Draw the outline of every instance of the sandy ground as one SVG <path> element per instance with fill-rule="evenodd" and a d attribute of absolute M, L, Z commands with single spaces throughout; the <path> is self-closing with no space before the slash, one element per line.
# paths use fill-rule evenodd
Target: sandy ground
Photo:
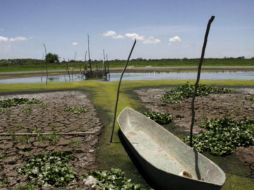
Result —
<path fill-rule="evenodd" d="M 231 117 L 237 119 L 247 118 L 254 120 L 254 102 L 252 101 L 245 100 L 245 97 L 251 94 L 254 95 L 254 88 L 238 88 L 236 93 L 224 94 L 219 95 L 215 94 L 203 97 L 197 97 L 195 105 L 196 109 L 195 108 L 196 115 L 195 120 L 194 133 L 198 133 L 200 130 L 198 126 L 203 119 L 208 118 L 221 118 L 225 116 Z M 147 89 L 143 89 L 135 90 L 139 97 L 142 103 L 148 110 L 169 113 L 173 115 L 173 122 L 180 130 L 184 132 L 188 132 L 189 130 L 191 119 L 191 99 L 187 99 L 178 104 L 172 104 L 164 105 L 160 100 L 163 94 L 166 89 L 158 88 L 149 88 Z M 247 147 L 241 147 L 236 150 L 235 155 L 241 160 L 243 164 L 247 164 L 250 168 L 252 173 L 252 177 L 254 178 L 254 146 L 246 148 Z"/>
<path fill-rule="evenodd" d="M 4 96 L 0 96 L 0 100 L 14 97 L 33 98 L 41 100 L 43 104 L 21 105 L 1 110 L 0 117 L 0 133 L 8 133 L 37 132 L 41 133 L 46 132 L 60 133 L 79 132 L 90 132 L 93 134 L 74 136 L 54 135 L 40 136 L 42 137 L 12 136 L 6 137 L 0 136 L 0 189 L 13 189 L 16 185 L 24 183 L 27 180 L 22 176 L 18 174 L 17 169 L 21 167 L 27 159 L 34 155 L 47 152 L 58 151 L 69 151 L 73 153 L 74 158 L 70 163 L 78 175 L 82 175 L 95 168 L 96 168 L 96 159 L 95 151 L 102 125 L 97 117 L 95 109 L 86 95 L 76 91 L 69 91 L 67 92 L 57 92 Z M 86 108 L 86 112 L 77 114 L 64 111 L 67 106 L 82 106 Z M 71 189 L 80 185 L 76 182 L 65 188 L 67 189 Z"/>

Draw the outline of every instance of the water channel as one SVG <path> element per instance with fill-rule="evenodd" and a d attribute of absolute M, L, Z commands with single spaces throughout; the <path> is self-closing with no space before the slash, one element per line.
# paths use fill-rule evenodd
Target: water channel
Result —
<path fill-rule="evenodd" d="M 197 72 L 135 72 L 131 73 L 125 73 L 124 76 L 123 80 L 153 80 L 172 79 L 176 80 L 187 79 L 195 79 L 197 74 L 195 73 Z M 254 80 L 254 71 L 239 71 L 233 72 L 229 71 L 226 71 L 222 72 L 203 72 L 201 75 L 201 79 L 218 80 Z M 5 79 L 0 79 L 0 84 L 23 83 L 42 83 L 46 81 L 46 76 L 32 76 L 30 77 L 24 77 Z M 48 78 L 48 82 L 55 81 L 63 82 L 76 81 L 85 80 L 85 77 L 80 75 L 81 74 L 76 74 L 72 75 L 61 75 L 49 76 Z M 110 76 L 110 81 L 114 81 L 119 80 L 120 76 L 121 73 L 111 73 Z"/>

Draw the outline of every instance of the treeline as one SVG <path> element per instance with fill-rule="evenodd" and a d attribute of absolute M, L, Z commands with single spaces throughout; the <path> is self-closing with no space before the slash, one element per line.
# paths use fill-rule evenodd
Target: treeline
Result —
<path fill-rule="evenodd" d="M 136 59 L 132 59 L 130 63 L 130 65 L 135 66 L 170 66 L 194 66 L 198 64 L 199 60 L 198 58 L 194 58 L 172 59 L 146 59 L 138 58 Z M 204 62 L 204 65 L 211 66 L 231 66 L 235 65 L 242 66 L 254 66 L 254 58 L 236 57 L 238 58 L 227 57 L 229 58 L 206 58 Z M 37 59 L 1 59 L 0 61 L 0 65 L 1 67 L 8 66 L 6 67 L 13 66 L 42 66 L 45 64 L 45 60 Z M 49 65 L 60 66 L 60 67 L 65 65 L 68 64 L 74 67 L 79 66 L 83 64 L 85 65 L 87 63 L 84 61 L 70 60 L 68 61 L 63 61 L 59 62 L 49 63 Z M 114 60 L 109 60 L 108 63 L 109 63 L 111 67 L 119 67 L 125 64 L 125 60 L 120 60 L 116 59 Z M 91 62 L 93 66 L 98 66 L 100 67 L 103 61 L 101 60 L 92 60 Z"/>

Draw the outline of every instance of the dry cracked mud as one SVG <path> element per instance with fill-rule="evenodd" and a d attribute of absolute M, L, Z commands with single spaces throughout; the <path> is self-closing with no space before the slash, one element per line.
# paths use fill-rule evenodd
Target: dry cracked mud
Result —
<path fill-rule="evenodd" d="M 17 97 L 22 98 L 37 99 L 41 101 L 41 104 L 27 104 L 19 105 L 14 107 L 6 108 L 0 110 L 0 133 L 8 133 L 10 136 L 0 136 L 0 189 L 14 189 L 19 185 L 24 184 L 27 182 L 25 177 L 19 174 L 17 170 L 24 165 L 25 161 L 34 156 L 43 153 L 57 151 L 66 151 L 71 152 L 74 157 L 71 161 L 70 164 L 76 173 L 80 176 L 96 168 L 96 148 L 102 125 L 97 115 L 94 107 L 86 94 L 76 91 L 65 91 L 63 92 L 53 92 L 17 95 L 8 95 L 0 96 L 0 100 Z M 64 109 L 69 106 L 81 106 L 86 109 L 84 113 L 78 113 L 68 112 Z M 68 185 L 65 189 L 74 189 L 82 185 L 78 180 Z M 15 136 L 14 133 L 38 133 L 38 136 Z M 58 133 L 75 133 L 78 132 L 88 132 L 91 134 L 71 135 L 58 135 Z M 50 135 L 39 135 L 46 132 L 51 133 Z"/>

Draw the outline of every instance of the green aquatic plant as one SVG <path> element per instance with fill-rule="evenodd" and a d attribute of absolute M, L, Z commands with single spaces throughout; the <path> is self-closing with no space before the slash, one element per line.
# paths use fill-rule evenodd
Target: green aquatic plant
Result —
<path fill-rule="evenodd" d="M 83 106 L 77 105 L 73 106 L 65 106 L 64 111 L 67 112 L 73 113 L 76 114 L 84 113 L 88 110 Z"/>
<path fill-rule="evenodd" d="M 206 129 L 198 134 L 193 136 L 193 141 L 194 147 L 197 151 L 202 152 L 210 152 L 211 154 L 221 156 L 230 154 L 238 147 L 245 147 L 254 145 L 254 120 L 243 119 L 238 121 L 226 117 L 221 119 L 214 119 L 208 120 L 204 122 L 199 126 L 204 129 Z M 184 140 L 188 143 L 189 137 Z"/>
<path fill-rule="evenodd" d="M 254 95 L 248 95 L 250 96 L 246 96 L 245 99 L 250 101 L 254 101 Z"/>
<path fill-rule="evenodd" d="M 63 187 L 65 186 L 75 179 L 76 175 L 74 171 L 72 169 L 68 164 L 72 157 L 70 153 L 66 152 L 51 152 L 53 153 L 49 153 L 37 155 L 27 161 L 27 162 L 23 167 L 19 169 L 19 173 L 22 174 L 26 175 L 27 179 L 34 184 L 37 185 L 41 186 L 46 185 L 50 185 L 56 187 Z"/>
<path fill-rule="evenodd" d="M 126 178 L 124 173 L 122 170 L 114 168 L 109 169 L 111 170 L 102 170 L 94 171 L 90 174 L 97 179 L 96 188 L 96 190 L 145 190 L 145 188 L 141 187 L 141 185 L 133 183 L 131 179 Z"/>
<path fill-rule="evenodd" d="M 163 125 L 168 124 L 171 122 L 172 122 L 172 115 L 167 113 L 153 112 L 144 112 L 144 115 L 148 117 L 153 120 L 159 124 Z"/>
<path fill-rule="evenodd" d="M 24 104 L 38 104 L 43 103 L 39 100 L 34 98 L 30 99 L 26 98 L 10 98 L 12 99 L 0 100 L 0 108 L 7 108 L 16 106 Z"/>
<path fill-rule="evenodd" d="M 165 103 L 179 103 L 184 99 L 192 97 L 192 96 L 194 92 L 194 85 L 192 85 L 188 83 L 185 84 L 177 87 L 176 87 L 165 92 L 161 99 L 162 102 Z M 225 88 L 208 86 L 203 84 L 200 84 L 197 89 L 197 93 L 196 96 L 206 96 L 210 94 L 220 94 L 229 93 L 233 91 L 230 89 Z"/>

